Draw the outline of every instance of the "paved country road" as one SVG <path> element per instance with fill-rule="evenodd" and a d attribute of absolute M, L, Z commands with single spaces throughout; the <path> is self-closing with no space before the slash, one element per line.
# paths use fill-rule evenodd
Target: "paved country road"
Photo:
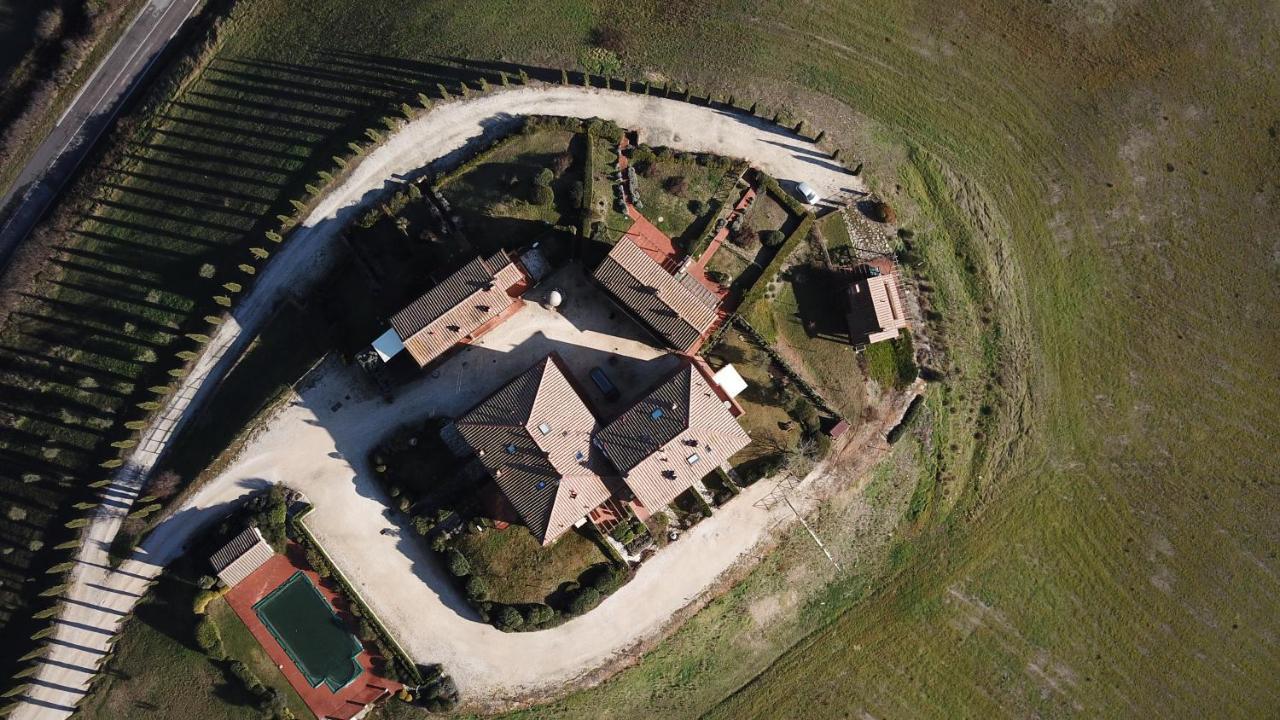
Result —
<path fill-rule="evenodd" d="M 0 270 L 6 265 L 16 249 L 31 231 L 113 118 L 143 75 L 202 0 L 150 0 L 140 11 L 64 112 L 50 133 L 35 151 L 0 201 L 0 210 L 10 209 L 0 229 Z"/>
<path fill-rule="evenodd" d="M 418 544 L 379 534 L 384 498 L 362 473 L 363 449 L 403 420 L 402 408 L 448 408 L 447 382 L 422 381 L 398 404 L 356 403 L 338 421 L 325 416 L 333 405 L 314 401 L 313 394 L 330 392 L 330 385 L 303 392 L 304 397 L 274 416 L 231 468 L 200 490 L 154 531 L 137 554 L 112 572 L 106 550 L 170 436 L 195 412 L 277 305 L 288 293 L 303 293 L 326 265 L 343 224 L 398 185 L 393 179 L 411 177 L 439 159 L 455 157 L 471 142 L 510 125 L 520 115 L 547 114 L 610 119 L 638 131 L 642 142 L 745 158 L 785 183 L 806 182 L 825 198 L 861 193 L 864 185 L 814 144 L 763 120 L 672 100 L 596 89 L 553 86 L 504 90 L 439 106 L 395 133 L 325 197 L 268 266 L 227 323 L 219 327 L 179 389 L 144 432 L 136 452 L 104 493 L 104 504 L 93 517 L 63 598 L 63 610 L 46 654 L 23 694 L 15 718 L 63 718 L 85 694 L 121 623 L 156 576 L 192 536 L 253 491 L 280 480 L 307 492 L 318 505 L 306 524 L 328 542 L 327 549 L 417 661 L 443 662 L 469 700 L 500 704 L 526 694 L 550 693 L 611 663 L 663 629 L 672 616 L 700 596 L 754 548 L 789 511 L 756 505 L 769 491 L 767 482 L 758 483 L 645 565 L 636 578 L 596 610 L 552 630 L 507 635 L 468 617 Z M 369 523 L 344 522 L 345 507 Z"/>

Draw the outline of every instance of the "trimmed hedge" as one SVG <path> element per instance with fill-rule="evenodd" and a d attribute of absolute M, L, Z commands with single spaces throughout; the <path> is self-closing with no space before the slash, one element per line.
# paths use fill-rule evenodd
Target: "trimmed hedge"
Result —
<path fill-rule="evenodd" d="M 756 303 L 765 301 L 764 295 L 769 284 L 781 270 L 789 256 L 794 252 L 807 236 L 814 223 L 814 217 L 811 213 L 805 212 L 800 223 L 785 241 L 749 291 L 744 296 L 740 306 L 742 313 L 749 314 L 751 307 Z"/>

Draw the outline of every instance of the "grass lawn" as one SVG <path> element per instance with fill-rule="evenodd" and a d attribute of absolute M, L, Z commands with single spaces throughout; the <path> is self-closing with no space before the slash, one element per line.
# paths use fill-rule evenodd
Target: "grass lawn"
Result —
<path fill-rule="evenodd" d="M 446 184 L 440 191 L 464 220 L 464 231 L 473 244 L 486 253 L 501 248 L 513 248 L 531 244 L 550 232 L 555 225 L 572 225 L 578 221 L 579 212 L 569 201 L 570 186 L 582 180 L 582 143 L 586 136 L 565 130 L 544 128 L 516 136 L 474 168 Z M 550 168 L 558 155 L 568 155 L 571 165 L 551 182 L 555 199 L 545 205 L 533 202 L 534 178 L 543 168 Z"/>
<path fill-rule="evenodd" d="M 193 708 L 199 707 L 199 717 L 211 720 L 260 720 L 262 714 L 256 709 L 255 700 L 235 677 L 209 660 L 195 644 L 194 633 L 196 618 L 191 611 L 196 587 L 166 571 L 135 611 L 114 647 L 98 685 L 85 699 L 77 716 L 97 720 L 128 718 L 164 720 L 190 716 Z M 288 690 L 286 682 L 280 690 Z"/>
<path fill-rule="evenodd" d="M 844 210 L 838 210 L 829 213 L 821 218 L 816 222 L 816 228 L 829 251 L 833 251 L 839 248 L 852 247 L 854 243 L 849 233 L 848 226 L 844 218 Z"/>
<path fill-rule="evenodd" d="M 686 249 L 704 228 L 708 219 L 714 216 L 715 210 L 710 201 L 726 182 L 732 182 L 725 170 L 697 164 L 690 155 L 679 159 L 656 158 L 653 163 L 655 170 L 650 177 L 637 169 L 637 185 L 642 203 L 641 213 L 679 246 Z M 675 178 L 684 178 L 687 184 L 685 190 L 677 194 L 668 190 L 668 182 Z M 695 216 L 690 205 L 695 201 L 701 201 L 706 207 L 701 215 Z"/>
<path fill-rule="evenodd" d="M 798 442 L 802 433 L 799 424 L 793 422 L 786 409 L 787 397 L 776 390 L 770 371 L 772 359 L 739 332 L 731 328 L 724 333 L 719 344 L 704 353 L 710 365 L 717 370 L 725 364 L 733 364 L 749 386 L 736 399 L 745 410 L 739 421 L 753 440 L 749 445 L 730 458 L 731 465 L 736 468 L 746 463 L 774 455 Z"/>
<path fill-rule="evenodd" d="M 801 261 L 781 272 L 777 293 L 767 305 L 772 315 L 772 330 L 776 339 L 775 348 L 799 374 L 803 377 L 843 416 L 854 422 L 858 420 L 866 403 L 863 374 L 859 368 L 857 354 L 850 342 L 846 317 L 847 307 L 844 295 L 845 282 L 840 275 L 829 271 L 817 262 Z"/>
<path fill-rule="evenodd" d="M 744 219 L 744 225 L 754 228 L 757 233 L 770 230 L 779 230 L 786 234 L 790 232 L 798 222 L 798 218 L 792 215 L 768 193 L 762 192 L 755 198 Z"/>
<path fill-rule="evenodd" d="M 877 382 L 883 387 L 902 388 L 915 379 L 916 371 L 912 342 L 909 332 L 903 331 L 896 339 L 872 344 L 863 350 L 862 359 L 867 377 Z"/>
<path fill-rule="evenodd" d="M 610 560 L 593 540 L 575 530 L 570 530 L 549 546 L 542 547 L 524 527 L 513 525 L 504 530 L 488 528 L 480 532 L 467 532 L 458 536 L 453 545 L 471 561 L 472 574 L 485 579 L 490 590 L 488 599 L 504 603 L 542 603 L 564 583 L 578 580 L 579 576 L 592 565 Z"/>
<path fill-rule="evenodd" d="M 280 689 L 286 700 L 287 705 L 298 720 L 313 720 L 315 717 L 254 636 L 225 599 L 219 598 L 208 605 L 208 613 L 218 626 L 224 649 L 229 659 L 242 661 L 265 686 Z"/>

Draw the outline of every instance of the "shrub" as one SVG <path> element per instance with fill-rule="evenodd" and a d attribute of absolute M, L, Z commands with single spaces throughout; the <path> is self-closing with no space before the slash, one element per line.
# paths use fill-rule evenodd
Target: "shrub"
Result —
<path fill-rule="evenodd" d="M 261 692 L 262 684 L 255 674 L 242 662 L 237 660 L 232 662 L 230 668 L 233 675 L 241 681 L 250 692 L 257 694 Z"/>
<path fill-rule="evenodd" d="M 193 612 L 198 615 L 203 615 L 206 613 L 208 604 L 225 593 L 226 589 L 211 589 L 202 591 L 195 596 L 193 603 Z"/>
<path fill-rule="evenodd" d="M 694 199 L 689 202 L 687 207 L 693 215 L 700 216 L 706 212 L 708 206 L 706 202 L 698 199 Z"/>
<path fill-rule="evenodd" d="M 573 159 L 573 154 L 569 152 L 563 152 L 553 157 L 551 169 L 556 177 L 561 175 L 572 165 Z"/>
<path fill-rule="evenodd" d="M 554 620 L 558 616 L 554 609 L 544 604 L 532 604 L 527 606 L 524 611 L 524 624 L 527 626 L 541 626 Z"/>
<path fill-rule="evenodd" d="M 433 520 L 426 516 L 415 516 L 412 521 L 415 531 L 420 535 L 424 536 L 428 534 L 434 526 Z"/>
<path fill-rule="evenodd" d="M 730 242 L 739 247 L 748 248 L 752 243 L 751 240 L 757 237 L 755 229 L 751 226 L 744 223 L 731 230 L 729 237 Z"/>
<path fill-rule="evenodd" d="M 555 179 L 556 173 L 550 168 L 544 167 L 538 171 L 534 178 L 534 184 L 542 186 L 549 186 L 551 182 Z"/>
<path fill-rule="evenodd" d="M 219 632 L 217 626 L 210 617 L 204 615 L 196 625 L 196 641 L 198 645 L 207 655 L 216 660 L 221 660 L 225 657 Z"/>
<path fill-rule="evenodd" d="M 730 278 L 727 273 L 717 270 L 707 270 L 706 273 L 707 277 L 714 282 L 722 286 L 726 285 L 730 282 Z"/>
<path fill-rule="evenodd" d="M 600 593 L 594 587 L 584 587 L 568 602 L 567 613 L 572 616 L 578 616 L 592 609 L 600 600 Z"/>
<path fill-rule="evenodd" d="M 506 631 L 517 629 L 523 625 L 524 619 L 520 612 L 515 607 L 508 605 L 501 605 L 494 615 L 494 623 L 500 629 Z"/>
<path fill-rule="evenodd" d="M 665 190 L 673 195 L 681 197 L 688 191 L 688 180 L 683 176 L 672 176 L 665 180 L 663 185 Z"/>
<path fill-rule="evenodd" d="M 897 223 L 896 212 L 890 204 L 882 200 L 873 204 L 871 208 L 871 215 L 873 219 L 879 222 L 889 224 Z"/>
<path fill-rule="evenodd" d="M 314 547 L 308 546 L 305 552 L 307 562 L 315 571 L 320 577 L 325 578 L 329 577 L 331 572 L 328 563 L 322 555 Z"/>
<path fill-rule="evenodd" d="M 761 234 L 761 242 L 768 247 L 778 247 L 785 241 L 785 235 L 779 230 L 775 229 L 766 231 Z"/>
<path fill-rule="evenodd" d="M 531 191 L 531 201 L 537 205 L 550 205 L 554 199 L 554 192 L 548 185 L 536 184 Z"/>
<path fill-rule="evenodd" d="M 456 577 L 463 577 L 469 575 L 471 571 L 470 563 L 462 553 L 455 549 L 450 549 L 446 555 L 447 566 L 450 573 Z"/>
<path fill-rule="evenodd" d="M 811 401 L 802 395 L 797 396 L 790 410 L 790 414 L 804 426 L 809 433 L 815 433 L 819 430 L 820 424 L 820 420 L 818 412 Z"/>
<path fill-rule="evenodd" d="M 465 585 L 465 592 L 468 597 L 474 600 L 483 600 L 487 597 L 489 590 L 486 582 L 481 578 L 477 576 L 470 576 Z"/>
<path fill-rule="evenodd" d="M 573 207 L 578 208 L 584 207 L 584 201 L 586 201 L 584 184 L 580 181 L 575 181 L 570 187 L 568 193 L 570 203 Z"/>

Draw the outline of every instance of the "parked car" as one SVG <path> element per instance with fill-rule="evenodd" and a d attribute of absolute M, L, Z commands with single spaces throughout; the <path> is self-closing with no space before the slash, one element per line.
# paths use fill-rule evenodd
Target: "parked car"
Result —
<path fill-rule="evenodd" d="M 590 373 L 590 377 L 597 387 L 609 402 L 616 402 L 620 396 L 620 392 L 601 368 L 597 366 L 591 369 Z"/>
<path fill-rule="evenodd" d="M 801 200 L 807 204 L 812 204 L 817 202 L 820 198 L 816 191 L 809 185 L 804 182 L 799 182 L 796 187 L 796 191 Z"/>

